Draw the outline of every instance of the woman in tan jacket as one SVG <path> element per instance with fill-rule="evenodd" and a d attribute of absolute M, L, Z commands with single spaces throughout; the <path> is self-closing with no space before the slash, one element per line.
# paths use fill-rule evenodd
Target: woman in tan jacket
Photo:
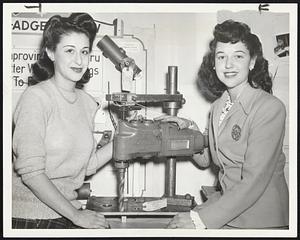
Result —
<path fill-rule="evenodd" d="M 286 109 L 283 103 L 272 94 L 272 83 L 268 70 L 268 62 L 263 58 L 262 47 L 258 37 L 250 32 L 250 28 L 244 23 L 228 20 L 215 26 L 214 33 L 214 38 L 210 43 L 210 52 L 204 56 L 199 73 L 199 82 L 200 89 L 216 99 L 212 105 L 208 124 L 209 154 L 214 164 L 219 167 L 218 177 L 220 190 L 201 205 L 197 206 L 191 213 L 179 213 L 169 224 L 168 228 L 200 228 L 204 229 L 229 228 L 249 229 L 278 228 L 287 228 L 289 224 L 289 200 L 288 189 L 284 175 L 285 156 L 282 149 L 285 130 Z M 175 121 L 182 128 L 191 126 L 191 122 L 186 119 L 168 116 L 170 117 L 159 117 L 164 121 Z"/>

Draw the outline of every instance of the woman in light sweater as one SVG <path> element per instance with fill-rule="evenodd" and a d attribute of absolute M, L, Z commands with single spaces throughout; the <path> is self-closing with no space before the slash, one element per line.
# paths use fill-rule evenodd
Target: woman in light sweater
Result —
<path fill-rule="evenodd" d="M 41 47 L 40 58 L 33 68 L 35 82 L 25 90 L 17 105 L 14 116 L 13 149 L 15 157 L 13 162 L 14 170 L 13 174 L 12 223 L 12 228 L 107 228 L 108 224 L 102 214 L 88 210 L 82 210 L 80 202 L 76 200 L 77 196 L 76 190 L 82 186 L 85 176 L 93 174 L 112 158 L 112 142 L 97 151 L 95 140 L 93 136 L 94 119 L 98 106 L 94 99 L 80 88 L 89 80 L 89 71 L 88 67 L 90 54 L 97 31 L 96 24 L 90 15 L 83 13 L 75 13 L 66 18 L 58 15 L 51 17 L 45 26 Z"/>

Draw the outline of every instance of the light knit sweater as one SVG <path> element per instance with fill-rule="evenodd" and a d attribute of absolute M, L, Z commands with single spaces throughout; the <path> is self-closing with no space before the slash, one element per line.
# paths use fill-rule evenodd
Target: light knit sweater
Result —
<path fill-rule="evenodd" d="M 13 148 L 15 156 L 14 163 L 12 194 L 12 216 L 20 218 L 41 219 L 49 219 L 61 217 L 60 215 L 38 199 L 26 185 L 22 181 L 22 179 L 27 179 L 42 173 L 45 173 L 62 194 L 78 209 L 81 207 L 81 203 L 76 200 L 77 196 L 76 190 L 83 184 L 84 177 L 95 173 L 97 164 L 96 152 L 96 143 L 92 133 L 94 126 L 94 117 L 98 108 L 96 102 L 92 97 L 82 90 L 76 89 L 78 99 L 72 104 L 66 101 L 51 80 L 46 80 L 36 85 L 28 87 L 24 92 L 19 101 L 16 107 L 14 118 L 15 127 L 13 137 Z"/>

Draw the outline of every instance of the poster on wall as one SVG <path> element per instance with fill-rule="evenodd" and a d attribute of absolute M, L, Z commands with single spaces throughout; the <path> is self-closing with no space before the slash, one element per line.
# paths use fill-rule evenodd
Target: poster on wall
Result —
<path fill-rule="evenodd" d="M 12 85 L 14 90 L 21 90 L 26 88 L 28 84 L 28 82 L 32 76 L 32 66 L 39 58 L 39 49 L 29 48 L 14 48 L 12 49 L 11 58 L 11 64 L 12 80 L 13 84 Z"/>
<path fill-rule="evenodd" d="M 29 48 L 25 47 L 23 48 L 13 48 L 11 55 L 11 67 L 12 79 L 13 85 L 12 83 L 13 90 L 21 90 L 27 88 L 28 82 L 32 77 L 32 66 L 39 58 L 40 54 L 39 49 L 35 48 Z M 90 62 L 89 67 L 91 82 L 92 86 L 89 88 L 100 91 L 99 86 L 102 86 L 96 83 L 102 80 L 101 75 L 102 71 L 101 69 L 102 53 L 99 51 L 94 51 L 90 56 Z"/>

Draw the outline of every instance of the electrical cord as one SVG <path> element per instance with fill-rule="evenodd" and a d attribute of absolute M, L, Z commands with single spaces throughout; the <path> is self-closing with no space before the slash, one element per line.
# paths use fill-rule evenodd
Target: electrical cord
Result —
<path fill-rule="evenodd" d="M 111 108 L 110 101 L 108 101 L 108 110 L 111 121 L 115 130 L 117 130 L 117 125 L 113 116 L 112 111 L 111 113 Z M 110 94 L 110 82 L 108 82 L 108 94 Z"/>
<path fill-rule="evenodd" d="M 113 23 L 109 23 L 97 20 L 94 19 L 95 22 L 100 23 L 105 25 L 114 26 L 114 24 Z"/>

